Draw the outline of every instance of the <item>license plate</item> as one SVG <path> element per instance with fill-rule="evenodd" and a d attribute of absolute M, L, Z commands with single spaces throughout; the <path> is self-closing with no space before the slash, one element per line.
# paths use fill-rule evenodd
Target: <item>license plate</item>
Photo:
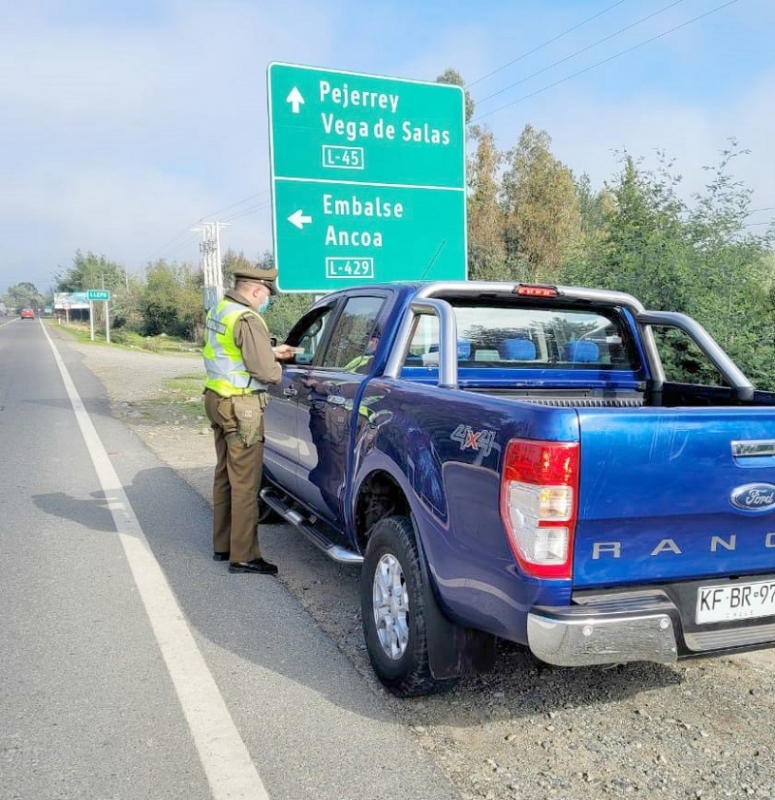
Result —
<path fill-rule="evenodd" d="M 775 580 L 758 582 L 740 583 L 702 587 L 698 589 L 695 623 L 700 624 L 763 617 L 775 615 Z"/>

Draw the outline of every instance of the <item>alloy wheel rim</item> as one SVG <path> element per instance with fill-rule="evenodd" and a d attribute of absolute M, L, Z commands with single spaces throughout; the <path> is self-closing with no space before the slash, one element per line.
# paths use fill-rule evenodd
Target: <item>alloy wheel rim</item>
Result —
<path fill-rule="evenodd" d="M 400 562 L 391 554 L 384 554 L 378 563 L 373 577 L 373 611 L 377 634 L 380 645 L 387 656 L 393 660 L 398 660 L 405 654 L 409 641 L 409 601 L 405 578 Z"/>

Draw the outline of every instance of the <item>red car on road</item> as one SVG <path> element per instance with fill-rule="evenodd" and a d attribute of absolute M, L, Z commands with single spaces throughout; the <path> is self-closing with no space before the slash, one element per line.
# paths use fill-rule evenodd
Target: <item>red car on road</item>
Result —
<path fill-rule="evenodd" d="M 21 311 L 21 319 L 35 319 L 35 314 L 33 309 L 26 308 Z"/>

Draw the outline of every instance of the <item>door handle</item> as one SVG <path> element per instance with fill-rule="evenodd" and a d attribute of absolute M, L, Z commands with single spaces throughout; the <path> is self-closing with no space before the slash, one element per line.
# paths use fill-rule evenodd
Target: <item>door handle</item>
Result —
<path fill-rule="evenodd" d="M 295 388 L 291 387 L 287 387 L 283 389 L 282 394 L 286 397 L 291 397 L 295 396 L 299 393 L 298 392 Z"/>

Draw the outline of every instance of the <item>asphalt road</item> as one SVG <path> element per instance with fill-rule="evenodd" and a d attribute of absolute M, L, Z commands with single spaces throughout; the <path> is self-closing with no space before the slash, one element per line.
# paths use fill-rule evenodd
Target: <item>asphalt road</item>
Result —
<path fill-rule="evenodd" d="M 345 658 L 279 581 L 263 576 L 232 576 L 210 558 L 210 508 L 200 495 L 158 459 L 122 423 L 110 416 L 103 388 L 64 340 L 50 340 L 40 320 L 0 319 L 0 658 L 0 799 L 33 800 L 72 798 L 241 798 L 283 800 L 448 799 L 459 795 Z"/>

